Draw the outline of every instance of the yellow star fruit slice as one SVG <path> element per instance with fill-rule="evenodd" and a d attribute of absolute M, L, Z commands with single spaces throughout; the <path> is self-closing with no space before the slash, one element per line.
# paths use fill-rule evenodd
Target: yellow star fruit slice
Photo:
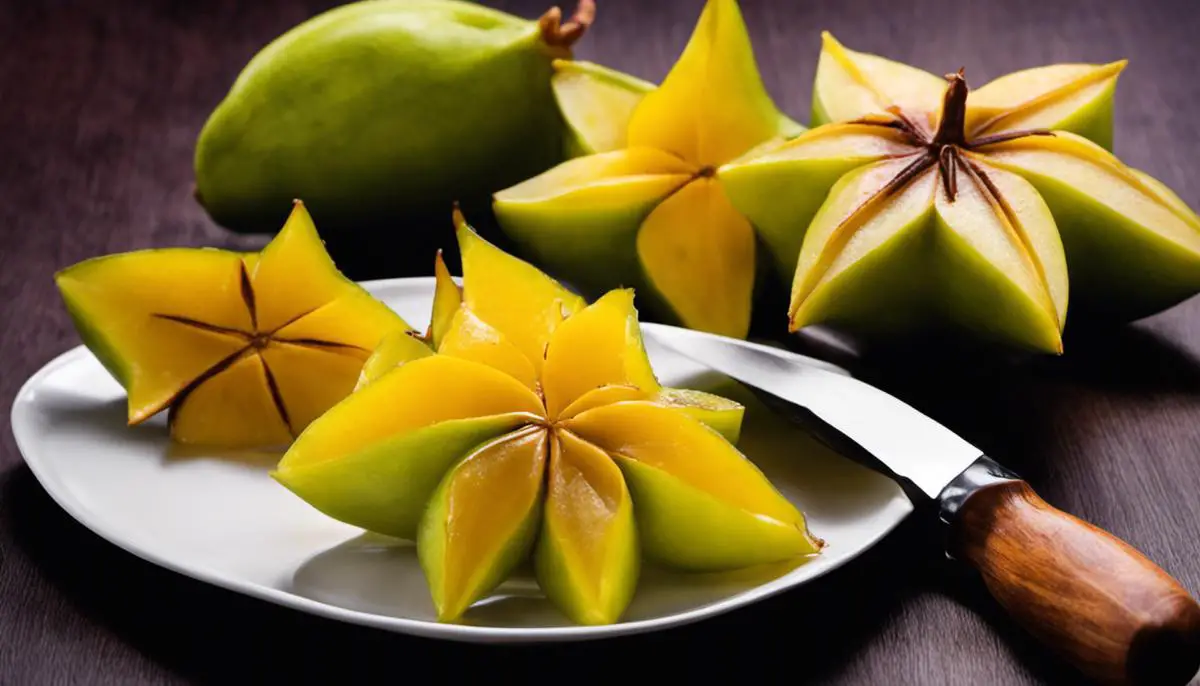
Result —
<path fill-rule="evenodd" d="M 634 110 L 645 95 L 654 89 L 654 84 L 595 63 L 578 60 L 556 60 L 552 63 L 553 71 L 551 84 L 555 98 L 566 125 L 564 155 L 569 158 L 626 148 L 628 124 Z"/>
<path fill-rule="evenodd" d="M 455 210 L 454 218 L 463 266 L 463 304 L 491 326 L 498 330 L 530 360 L 536 370 L 540 371 L 546 345 L 555 329 L 563 319 L 584 307 L 583 299 L 568 290 L 533 266 L 500 250 L 478 235 L 466 222 L 461 213 Z"/>
<path fill-rule="evenodd" d="M 712 427 L 736 444 L 744 412 L 743 406 L 731 400 L 697 390 L 661 387 L 654 373 L 644 347 L 632 289 L 615 289 L 564 322 L 556 332 L 548 348 L 544 374 L 544 389 L 549 417 L 569 418 L 592 408 L 626 400 L 652 400 L 661 405 L 675 408 Z"/>
<path fill-rule="evenodd" d="M 642 549 L 646 556 L 676 567 L 697 570 L 722 570 L 788 559 L 817 552 L 820 544 L 808 534 L 803 515 L 771 485 L 763 474 L 717 432 L 682 413 L 650 402 L 633 401 L 598 407 L 564 422 L 565 429 L 607 452 L 620 466 L 632 495 Z"/>
<path fill-rule="evenodd" d="M 548 447 L 547 432 L 540 427 L 529 427 L 501 437 L 470 453 L 447 474 L 432 497 L 421 521 L 417 543 L 418 556 L 425 572 L 439 622 L 457 621 L 469 606 L 499 585 L 531 551 L 539 526 Z"/>
<path fill-rule="evenodd" d="M 637 534 L 630 495 L 620 470 L 608 455 L 568 431 L 558 431 L 552 439 L 545 506 L 534 559 L 539 585 L 549 598 L 576 623 L 589 625 L 610 624 L 618 620 L 634 595 L 640 563 Z"/>
<path fill-rule="evenodd" d="M 408 328 L 402 318 L 338 272 L 327 253 L 303 204 L 297 202 L 284 226 L 260 254 L 242 254 L 219 250 L 178 248 L 140 251 L 92 259 L 60 271 L 55 281 L 84 342 L 127 391 L 129 420 L 134 425 L 170 407 L 172 438 L 190 443 L 233 448 L 284 446 L 314 418 L 352 390 L 364 361 L 387 333 Z"/>
<path fill-rule="evenodd" d="M 531 360 L 502 333 L 481 319 L 470 309 L 464 306 L 459 308 L 452 319 L 438 352 L 439 354 L 477 361 L 510 375 L 531 390 L 536 391 L 538 387 L 537 373 Z"/>
<path fill-rule="evenodd" d="M 174 406 L 169 415 L 172 437 L 178 442 L 184 444 L 202 444 L 235 445 L 245 443 L 253 445 L 270 446 L 285 444 L 291 440 L 291 428 L 286 420 L 277 412 L 271 396 L 267 393 L 245 391 L 266 387 L 269 382 L 267 370 L 261 359 L 253 355 L 239 355 L 221 373 L 185 392 L 184 401 Z M 259 420 L 252 424 L 245 423 L 246 416 Z"/>
<path fill-rule="evenodd" d="M 556 332 L 547 349 L 543 386 L 548 416 L 557 417 L 569 406 L 588 392 L 607 386 L 630 386 L 650 394 L 657 393 L 659 385 L 643 349 L 632 289 L 613 290 L 564 322 Z"/>
<path fill-rule="evenodd" d="M 436 253 L 435 268 L 435 290 L 430 324 L 426 338 L 433 349 L 437 350 L 456 313 L 462 302 L 462 289 L 454 281 L 445 264 L 441 249 Z"/>
<path fill-rule="evenodd" d="M 226 251 L 172 248 L 95 258 L 74 265 L 56 275 L 56 281 L 71 316 L 85 344 L 128 391 L 129 423 L 139 423 L 167 407 L 187 385 L 217 362 L 243 349 L 242 341 L 216 328 L 250 329 L 249 317 L 240 297 L 242 261 L 238 255 Z M 152 313 L 213 323 L 213 329 L 194 327 Z M 180 283 L 209 284 L 209 291 L 201 295 L 196 288 L 180 288 Z"/>
<path fill-rule="evenodd" d="M 770 138 L 780 135 L 780 117 L 761 80 L 743 18 L 735 0 L 711 0 L 706 3 L 689 42 L 660 87 L 647 94 L 635 110 L 629 125 L 628 140 L 631 147 L 645 146 L 664 150 L 699 166 L 718 166 Z"/>
<path fill-rule="evenodd" d="M 542 414 L 542 401 L 531 391 L 510 376 L 478 362 L 436 354 L 406 362 L 353 393 L 318 419 L 294 442 L 271 475 L 317 509 L 338 520 L 373 531 L 408 539 L 415 537 L 417 524 L 433 490 L 453 463 L 477 444 L 524 425 Z"/>
<path fill-rule="evenodd" d="M 354 390 L 360 389 L 395 368 L 415 359 L 432 355 L 434 351 L 412 331 L 395 331 L 384 338 L 364 363 Z"/>
<path fill-rule="evenodd" d="M 755 234 L 750 222 L 731 205 L 719 181 L 703 178 L 688 184 L 658 206 L 643 223 L 637 238 L 638 255 L 652 286 L 672 307 L 687 327 L 743 339 L 749 330 L 752 297 L 756 271 Z"/>
<path fill-rule="evenodd" d="M 638 284 L 642 279 L 636 244 L 638 230 L 647 216 L 662 200 L 688 183 L 697 171 L 695 167 L 667 153 L 650 148 L 629 148 L 568 161 L 538 176 L 495 194 L 494 211 L 507 232 L 531 258 L 556 273 L 569 276 L 580 288 L 593 292 L 605 292 L 610 286 Z"/>

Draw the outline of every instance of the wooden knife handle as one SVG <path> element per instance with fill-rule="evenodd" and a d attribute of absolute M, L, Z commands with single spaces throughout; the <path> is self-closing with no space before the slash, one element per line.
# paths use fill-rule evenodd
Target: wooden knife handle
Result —
<path fill-rule="evenodd" d="M 959 506 L 950 531 L 950 554 L 974 566 L 999 604 L 1030 633 L 1093 678 L 1108 684 L 1186 684 L 1200 668 L 1200 606 L 1176 580 L 1122 540 L 1046 503 L 1023 480 L 1013 479 L 984 485 L 970 493 Z"/>

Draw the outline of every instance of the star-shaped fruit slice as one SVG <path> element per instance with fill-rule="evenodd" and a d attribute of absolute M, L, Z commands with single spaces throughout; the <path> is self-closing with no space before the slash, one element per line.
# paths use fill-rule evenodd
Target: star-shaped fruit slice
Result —
<path fill-rule="evenodd" d="M 57 285 L 82 340 L 127 391 L 129 424 L 136 425 L 167 409 L 172 437 L 179 442 L 232 448 L 273 447 L 289 444 L 310 422 L 351 392 L 366 360 L 389 332 L 409 329 L 403 319 L 356 284 L 340 274 L 326 252 L 306 209 L 298 201 L 282 229 L 260 253 L 246 254 L 206 248 L 153 249 L 94 258 L 64 269 L 55 276 Z"/>
<path fill-rule="evenodd" d="M 884 333 L 935 323 L 952 325 L 1005 343 L 1040 351 L 1059 352 L 1068 308 L 1068 272 L 1071 308 L 1081 316 L 1129 319 L 1153 313 L 1200 291 L 1200 218 L 1163 184 L 1123 164 L 1102 146 L 1111 140 L 1111 98 L 1123 62 L 1106 65 L 1058 65 L 1009 74 L 970 94 L 962 71 L 941 78 L 879 57 L 848 51 L 826 34 L 814 95 L 814 117 L 836 121 L 727 165 L 723 176 L 733 204 L 754 221 L 780 261 L 795 263 L 790 319 L 791 329 L 826 322 L 863 332 Z"/>
<path fill-rule="evenodd" d="M 723 187 L 721 166 L 758 145 L 798 133 L 802 128 L 778 112 L 761 81 L 740 11 L 735 0 L 708 0 L 684 52 L 660 86 L 647 92 L 642 83 L 583 65 L 559 65 L 553 86 L 579 150 L 603 150 L 568 161 L 538 176 L 495 194 L 494 208 L 501 226 L 527 254 L 554 274 L 591 295 L 622 285 L 638 287 L 661 317 L 695 328 L 743 338 L 749 329 L 757 262 L 754 226 L 730 204 Z"/>
<path fill-rule="evenodd" d="M 531 265 L 501 251 L 477 235 L 458 215 L 458 237 L 463 266 L 462 289 L 439 280 L 440 293 L 458 292 L 461 300 L 434 351 L 415 339 L 390 336 L 372 356 L 365 384 L 311 425 L 282 458 L 273 476 L 308 503 L 336 519 L 384 534 L 415 540 L 438 619 L 454 622 L 530 557 L 540 586 L 553 603 L 576 623 L 599 624 L 617 622 L 633 596 L 642 558 L 685 569 L 722 570 L 801 558 L 818 553 L 823 543 L 809 534 L 804 517 L 726 437 L 740 426 L 742 406 L 722 398 L 660 387 L 644 349 L 631 290 L 617 289 L 588 304 Z"/>

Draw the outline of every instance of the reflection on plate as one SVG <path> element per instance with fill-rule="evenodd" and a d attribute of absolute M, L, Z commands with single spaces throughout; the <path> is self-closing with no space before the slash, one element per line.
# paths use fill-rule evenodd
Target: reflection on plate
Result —
<path fill-rule="evenodd" d="M 765 598 L 818 577 L 863 552 L 900 522 L 913 508 L 898 486 L 888 479 L 843 458 L 765 409 L 745 389 L 680 357 L 650 345 L 649 351 L 656 371 L 665 385 L 694 387 L 730 395 L 748 406 L 740 447 L 781 491 L 807 514 L 812 531 L 830 545 L 817 559 L 719 574 L 686 574 L 645 566 L 634 600 L 620 624 L 596 627 L 572 626 L 541 596 L 528 570 L 521 571 L 469 611 L 463 625 L 437 624 L 427 589 L 411 543 L 367 533 L 323 516 L 267 476 L 280 455 L 249 451 L 218 453 L 173 445 L 161 416 L 133 429 L 125 425 L 125 394 L 87 350 L 79 347 L 53 360 L 26 383 L 13 405 L 12 424 L 18 445 L 33 472 L 52 497 L 77 520 L 116 545 L 166 568 L 231 590 L 329 618 L 406 633 L 459 640 L 498 642 L 574 640 L 655 630 L 699 620 Z M 419 329 L 427 322 L 433 279 L 420 278 L 369 282 L 364 284 Z"/>

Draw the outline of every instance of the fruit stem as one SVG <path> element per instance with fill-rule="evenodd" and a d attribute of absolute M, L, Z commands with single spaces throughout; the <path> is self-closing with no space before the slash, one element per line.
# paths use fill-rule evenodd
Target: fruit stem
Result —
<path fill-rule="evenodd" d="M 562 22 L 562 10 L 556 6 L 551 8 L 539 18 L 538 24 L 543 42 L 552 48 L 558 48 L 567 50 L 584 35 L 594 20 L 596 11 L 594 0 L 579 0 L 578 4 L 574 13 L 567 22 Z"/>
<path fill-rule="evenodd" d="M 968 88 L 964 75 L 964 71 L 961 67 L 958 72 L 945 75 L 948 84 L 944 97 L 941 120 L 933 141 L 934 145 L 965 145 L 965 119 Z"/>

